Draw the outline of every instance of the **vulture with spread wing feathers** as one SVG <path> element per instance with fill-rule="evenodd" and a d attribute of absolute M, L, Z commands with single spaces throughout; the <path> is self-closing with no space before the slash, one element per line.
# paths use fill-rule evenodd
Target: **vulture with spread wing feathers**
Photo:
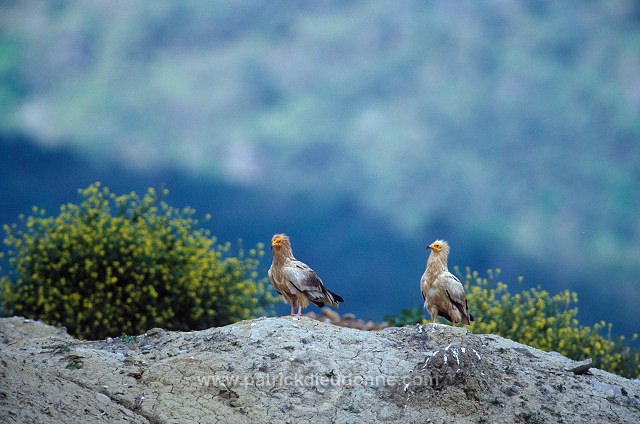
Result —
<path fill-rule="evenodd" d="M 307 307 L 310 301 L 318 306 L 323 307 L 325 303 L 335 307 L 339 307 L 339 302 L 344 302 L 342 297 L 326 289 L 317 274 L 306 264 L 296 259 L 293 255 L 289 237 L 284 234 L 277 234 L 273 236 L 271 245 L 273 257 L 273 261 L 267 275 L 276 290 L 291 306 L 291 315 L 300 316 L 302 307 Z M 297 313 L 293 312 L 297 306 Z"/>
<path fill-rule="evenodd" d="M 449 272 L 447 265 L 447 260 L 449 252 L 449 246 L 447 242 L 442 240 L 437 240 L 428 246 L 431 251 L 428 258 L 426 269 L 421 279 L 420 285 L 425 307 L 435 324 L 438 315 L 443 317 L 452 322 L 454 326 L 458 323 L 469 324 L 474 318 L 468 313 L 468 306 L 464 289 L 460 281 L 453 274 Z"/>

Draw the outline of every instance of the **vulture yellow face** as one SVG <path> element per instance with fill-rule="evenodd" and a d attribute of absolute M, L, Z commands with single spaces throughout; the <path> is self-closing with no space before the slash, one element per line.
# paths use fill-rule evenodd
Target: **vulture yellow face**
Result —
<path fill-rule="evenodd" d="M 437 254 L 441 252 L 442 251 L 444 247 L 442 242 L 440 241 L 436 241 L 431 244 L 427 247 L 430 249 L 435 253 Z"/>
<path fill-rule="evenodd" d="M 272 241 L 272 245 L 271 243 L 272 248 L 277 248 L 281 247 L 285 244 L 285 240 L 289 238 L 283 234 L 277 234 L 273 236 Z"/>

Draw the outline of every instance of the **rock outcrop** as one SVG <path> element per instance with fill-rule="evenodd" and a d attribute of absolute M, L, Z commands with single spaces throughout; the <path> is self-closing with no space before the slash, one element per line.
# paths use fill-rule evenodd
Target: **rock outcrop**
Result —
<path fill-rule="evenodd" d="M 170 332 L 155 328 L 142 335 L 96 341 L 77 341 L 63 330 L 20 317 L 0 319 L 0 416 L 3 422 L 37 423 L 79 422 L 195 423 L 285 423 L 289 422 L 364 423 L 393 422 L 403 423 L 556 422 L 640 422 L 640 381 L 626 379 L 573 361 L 556 353 L 548 353 L 492 335 L 474 335 L 465 329 L 442 325 L 425 325 L 369 331 L 340 327 L 303 317 L 262 318 L 197 332 Z"/>

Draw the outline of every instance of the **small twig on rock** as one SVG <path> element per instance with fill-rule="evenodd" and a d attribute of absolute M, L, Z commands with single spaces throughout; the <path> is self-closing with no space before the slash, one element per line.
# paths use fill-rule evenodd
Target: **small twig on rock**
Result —
<path fill-rule="evenodd" d="M 568 371 L 572 372 L 576 375 L 582 375 L 588 372 L 592 364 L 592 360 L 593 359 L 589 358 L 583 361 L 582 361 L 576 366 L 572 368 L 568 369 Z"/>

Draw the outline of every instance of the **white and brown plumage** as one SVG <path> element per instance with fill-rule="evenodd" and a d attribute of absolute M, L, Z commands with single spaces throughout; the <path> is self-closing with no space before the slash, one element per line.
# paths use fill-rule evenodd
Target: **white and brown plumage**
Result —
<path fill-rule="evenodd" d="M 454 326 L 458 323 L 469 324 L 474 318 L 468 313 L 468 306 L 464 289 L 460 281 L 453 274 L 449 272 L 447 265 L 447 260 L 449 252 L 449 246 L 447 242 L 443 240 L 437 240 L 428 246 L 431 251 L 427 263 L 426 269 L 421 279 L 420 285 L 425 307 L 435 324 L 438 315 L 443 317 L 452 322 Z"/>
<path fill-rule="evenodd" d="M 322 281 L 314 271 L 306 264 L 296 259 L 293 255 L 289 237 L 284 234 L 277 234 L 273 236 L 271 245 L 273 257 L 273 261 L 267 275 L 276 290 L 291 306 L 291 315 L 300 316 L 302 307 L 306 308 L 310 301 L 322 308 L 325 303 L 335 307 L 339 307 L 339 302 L 344 302 L 342 297 L 326 289 Z M 298 308 L 297 313 L 293 313 L 296 306 Z"/>

